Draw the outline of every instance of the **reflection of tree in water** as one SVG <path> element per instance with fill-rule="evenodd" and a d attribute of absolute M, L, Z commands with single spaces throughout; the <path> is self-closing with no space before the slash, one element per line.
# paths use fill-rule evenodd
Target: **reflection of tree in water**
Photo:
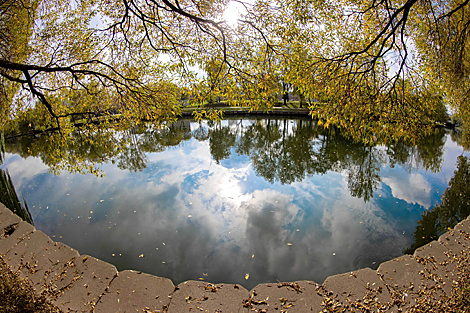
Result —
<path fill-rule="evenodd" d="M 386 150 L 389 159 L 390 165 L 392 168 L 397 164 L 409 169 L 411 171 L 412 168 L 418 167 L 435 172 L 439 171 L 443 160 L 443 147 L 445 143 L 445 134 L 441 129 L 436 129 L 435 133 L 428 136 L 424 137 L 414 146 L 407 145 L 404 141 L 401 140 L 387 145 Z"/>
<path fill-rule="evenodd" d="M 0 202 L 4 204 L 5 206 L 24 220 L 34 226 L 33 220 L 26 202 L 23 196 L 23 200 L 22 202 L 17 194 L 8 171 L 0 169 Z"/>
<path fill-rule="evenodd" d="M 208 139 L 209 137 L 208 129 L 201 123 L 203 122 L 199 122 L 198 126 L 199 126 L 193 133 L 193 137 L 199 141 L 204 141 Z"/>
<path fill-rule="evenodd" d="M 221 160 L 229 158 L 231 154 L 231 150 L 236 140 L 236 134 L 232 133 L 229 127 L 225 126 L 221 126 L 221 123 L 216 123 L 214 127 L 209 129 L 208 135 L 209 137 L 209 144 L 210 152 L 213 158 L 218 164 Z"/>
<path fill-rule="evenodd" d="M 470 162 L 468 158 L 464 156 L 459 156 L 457 162 L 457 168 L 441 198 L 441 203 L 427 211 L 423 212 L 421 220 L 417 224 L 414 234 L 413 233 L 414 243 L 404 252 L 409 254 L 413 253 L 416 249 L 436 239 L 450 228 L 452 228 L 458 223 L 470 215 Z"/>
<path fill-rule="evenodd" d="M 348 187 L 352 196 L 369 200 L 380 183 L 380 168 L 388 163 L 392 166 L 399 164 L 410 169 L 421 166 L 434 171 L 440 168 L 445 138 L 442 131 L 425 138 L 414 147 L 400 141 L 384 147 L 374 147 L 355 142 L 342 135 L 334 128 L 326 129 L 312 120 L 261 119 L 252 121 L 247 127 L 242 120 L 230 120 L 225 124 L 210 121 L 205 124 L 200 124 L 191 132 L 191 120 L 181 120 L 166 127 L 154 127 L 142 124 L 138 127 L 123 130 L 103 129 L 78 129 L 65 138 L 57 133 L 50 133 L 37 137 L 23 137 L 7 144 L 7 151 L 18 154 L 23 157 L 34 156 L 40 157 L 52 170 L 58 172 L 65 170 L 72 172 L 94 172 L 99 164 L 110 162 L 117 163 L 118 168 L 141 172 L 147 165 L 146 153 L 161 152 L 193 137 L 199 141 L 208 140 L 211 155 L 217 163 L 230 157 L 232 151 L 249 157 L 257 174 L 272 183 L 288 184 L 303 180 L 306 176 L 326 173 L 327 171 L 346 172 Z"/>
<path fill-rule="evenodd" d="M 24 220 L 34 226 L 33 220 L 26 202 L 23 196 L 23 200 L 22 202 L 17 194 L 14 186 L 10 176 L 7 170 L 0 169 L 0 202 L 4 204 L 5 206 Z M 2 165 L 4 160 L 4 153 L 5 151 L 3 138 L 3 134 L 1 134 L 0 147 L 0 165 Z"/>
<path fill-rule="evenodd" d="M 383 159 L 381 159 L 379 151 L 371 147 L 365 147 L 362 150 L 362 158 L 350 166 L 348 173 L 348 187 L 352 196 L 362 198 L 366 201 L 370 200 L 380 181 L 380 167 L 383 163 Z"/>
<path fill-rule="evenodd" d="M 367 146 L 353 141 L 343 136 L 335 129 L 326 130 L 311 120 L 299 120 L 295 122 L 286 120 L 268 120 L 256 121 L 244 129 L 235 141 L 236 132 L 228 126 L 211 128 L 209 131 L 211 139 L 211 152 L 216 162 L 228 157 L 232 146 L 238 154 L 249 156 L 256 173 L 272 183 L 277 182 L 284 184 L 289 184 L 296 181 L 302 181 L 307 175 L 323 174 L 328 171 L 347 172 L 348 185 L 351 195 L 369 201 L 380 182 L 380 168 L 388 162 L 393 166 L 398 163 L 410 168 L 422 166 L 426 169 L 437 171 L 440 167 L 445 140 L 444 132 L 437 132 L 433 135 L 425 138 L 415 146 L 410 146 L 402 142 L 398 142 L 385 148 Z M 225 141 L 220 144 L 220 150 L 215 149 L 217 140 Z"/>
<path fill-rule="evenodd" d="M 272 183 L 279 175 L 279 171 L 282 171 L 285 166 L 281 166 L 283 155 L 281 152 L 283 137 L 281 130 L 278 124 L 279 120 L 272 121 L 270 120 L 259 120 L 247 127 L 238 140 L 236 150 L 240 154 L 249 156 L 252 162 L 252 165 L 258 173 L 268 181 Z"/>

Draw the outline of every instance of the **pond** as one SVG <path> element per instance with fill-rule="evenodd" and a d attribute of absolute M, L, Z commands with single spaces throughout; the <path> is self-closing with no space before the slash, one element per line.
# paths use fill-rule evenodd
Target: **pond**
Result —
<path fill-rule="evenodd" d="M 19 139 L 6 144 L 7 155 L 3 167 L 8 169 L 17 191 L 27 202 L 35 227 L 51 237 L 76 249 L 82 254 L 88 254 L 113 264 L 120 270 L 132 269 L 172 279 L 175 285 L 188 279 L 241 284 L 249 289 L 263 282 L 311 280 L 321 283 L 328 276 L 367 267 L 377 268 L 380 263 L 401 255 L 413 243 L 412 234 L 422 213 L 440 202 L 440 198 L 456 168 L 457 157 L 465 152 L 445 130 L 439 130 L 413 147 L 400 142 L 387 146 L 368 147 L 347 139 L 334 129 L 326 130 L 311 120 L 295 119 L 252 119 L 223 120 L 219 123 L 181 120 L 164 129 L 155 129 L 149 126 L 113 134 L 112 139 L 123 144 L 118 150 L 109 138 L 86 147 L 75 145 L 76 151 L 67 151 L 83 162 L 95 162 L 105 176 L 69 172 L 65 166 L 60 173 L 51 173 L 50 168 L 57 153 L 48 150 L 48 137 Z"/>

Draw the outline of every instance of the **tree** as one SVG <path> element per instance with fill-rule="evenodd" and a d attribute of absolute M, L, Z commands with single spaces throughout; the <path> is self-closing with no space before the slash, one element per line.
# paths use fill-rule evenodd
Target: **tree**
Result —
<path fill-rule="evenodd" d="M 117 110 L 126 118 L 137 120 L 142 119 L 161 121 L 172 119 L 178 111 L 176 90 L 172 84 L 177 73 L 180 80 L 190 77 L 187 66 L 197 59 L 193 57 L 213 45 L 224 51 L 224 37 L 223 26 L 205 18 L 220 15 L 221 3 L 184 2 L 154 1 L 143 2 L 129 1 L 119 1 L 110 5 L 105 1 L 36 1 L 32 3 L 20 0 L 1 0 L 0 5 L 2 12 L 0 23 L 0 73 L 5 97 L 10 108 L 16 108 L 10 114 L 10 119 L 39 101 L 46 109 L 55 124 L 65 126 L 74 115 L 85 116 L 107 115 Z M 170 55 L 172 62 L 164 62 L 160 60 L 163 55 Z M 30 26 L 28 31 L 24 32 L 24 25 Z M 12 92 L 11 84 L 17 87 Z M 15 93 L 20 88 L 19 94 Z"/>
<path fill-rule="evenodd" d="M 393 0 L 289 1 L 259 0 L 251 5 L 244 3 L 246 11 L 235 28 L 228 25 L 222 19 L 227 0 L 151 0 L 147 1 L 121 0 L 111 4 L 106 0 L 68 2 L 64 0 L 0 0 L 0 73 L 5 107 L 2 111 L 4 128 L 29 108 L 41 105 L 45 108 L 34 112 L 48 115 L 47 124 L 65 128 L 76 121 L 73 117 L 92 119 L 119 113 L 121 120 L 136 123 L 143 119 L 158 122 L 174 119 L 179 111 L 180 93 L 190 94 L 191 102 L 201 102 L 215 94 L 235 105 L 248 105 L 254 108 L 272 109 L 282 91 L 280 81 L 289 82 L 303 98 L 311 100 L 309 107 L 312 117 L 317 117 L 326 128 L 332 125 L 345 129 L 354 138 L 370 143 L 418 139 L 445 116 L 441 114 L 446 103 L 452 103 L 465 121 L 470 121 L 468 103 L 467 47 L 468 1 Z M 211 72 L 201 79 L 190 68 L 196 65 Z"/>

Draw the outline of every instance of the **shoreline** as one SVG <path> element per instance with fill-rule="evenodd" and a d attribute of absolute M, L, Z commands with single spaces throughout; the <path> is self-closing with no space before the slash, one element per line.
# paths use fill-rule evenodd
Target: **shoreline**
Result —
<path fill-rule="evenodd" d="M 470 217 L 458 224 L 437 240 L 417 249 L 413 255 L 405 255 L 383 263 L 375 270 L 367 268 L 328 277 L 322 284 L 311 281 L 261 283 L 250 290 L 235 284 L 212 283 L 203 281 L 186 281 L 175 286 L 170 279 L 151 275 L 136 271 L 128 270 L 118 272 L 115 266 L 90 256 L 84 255 L 60 242 L 56 242 L 21 219 L 0 203 L 0 253 L 12 271 L 29 280 L 38 294 L 42 294 L 64 312 L 195 312 L 199 311 L 210 312 L 322 312 L 326 310 L 340 311 L 344 309 L 361 308 L 382 312 L 413 307 L 423 302 L 451 297 L 456 283 L 462 274 L 468 272 L 470 264 Z"/>

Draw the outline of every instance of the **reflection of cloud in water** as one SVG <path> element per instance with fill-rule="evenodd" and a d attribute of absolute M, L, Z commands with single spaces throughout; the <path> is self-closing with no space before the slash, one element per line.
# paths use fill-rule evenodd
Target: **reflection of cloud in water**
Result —
<path fill-rule="evenodd" d="M 216 196 L 217 189 L 210 185 L 212 176 L 199 178 L 199 188 L 192 193 L 182 191 L 178 184 L 158 184 L 146 181 L 127 188 L 118 188 L 118 183 L 100 186 L 101 195 L 93 195 L 94 186 L 82 189 L 82 195 L 91 194 L 89 201 L 98 202 L 87 206 L 81 205 L 69 206 L 65 212 L 68 216 L 83 216 L 80 220 L 72 220 L 55 214 L 52 220 L 55 234 L 63 236 L 66 243 L 71 240 L 74 248 L 113 263 L 121 269 L 135 269 L 171 278 L 177 283 L 182 280 L 204 278 L 210 281 L 239 283 L 249 288 L 261 281 L 312 279 L 321 282 L 327 275 L 350 270 L 357 266 L 368 266 L 370 251 L 390 249 L 389 253 L 397 252 L 391 247 L 400 245 L 402 239 L 393 231 L 393 227 L 375 216 L 375 208 L 363 209 L 361 200 L 350 198 L 346 191 L 346 199 L 336 201 L 328 210 L 324 210 L 321 223 L 312 227 L 305 211 L 293 203 L 293 197 L 274 190 L 257 190 L 239 207 L 232 207 L 232 199 Z M 244 273 L 250 273 L 250 280 L 245 281 Z M 103 203 L 99 202 L 99 198 L 107 198 Z M 362 260 L 364 253 L 368 259 Z M 211 182 L 217 184 L 217 178 Z M 92 209 L 94 214 L 87 214 Z M 142 253 L 145 257 L 139 258 Z"/>
<path fill-rule="evenodd" d="M 431 189 L 431 186 L 421 174 L 417 174 L 413 173 L 408 175 L 400 175 L 399 174 L 394 176 L 382 177 L 383 182 L 390 187 L 392 191 L 392 195 L 396 198 L 404 200 L 409 203 L 416 203 L 422 206 L 427 209 L 431 206 L 431 197 L 430 193 Z"/>
<path fill-rule="evenodd" d="M 407 243 L 406 237 L 398 231 L 396 225 L 388 219 L 373 201 L 366 204 L 359 199 L 345 196 L 334 203 L 331 208 L 325 212 L 321 220 L 323 226 L 331 235 L 324 244 L 321 252 L 325 254 L 326 262 L 330 261 L 340 263 L 343 268 L 342 272 L 347 271 L 351 268 L 358 268 L 366 266 L 371 266 L 375 261 L 377 265 L 384 260 L 390 259 L 400 254 L 402 249 Z"/>
<path fill-rule="evenodd" d="M 45 173 L 49 171 L 49 167 L 43 163 L 40 158 L 33 157 L 29 157 L 26 159 L 7 153 L 5 156 L 5 160 L 4 164 L 8 169 L 9 173 L 11 174 L 14 186 L 18 189 L 24 182 L 38 174 Z"/>

